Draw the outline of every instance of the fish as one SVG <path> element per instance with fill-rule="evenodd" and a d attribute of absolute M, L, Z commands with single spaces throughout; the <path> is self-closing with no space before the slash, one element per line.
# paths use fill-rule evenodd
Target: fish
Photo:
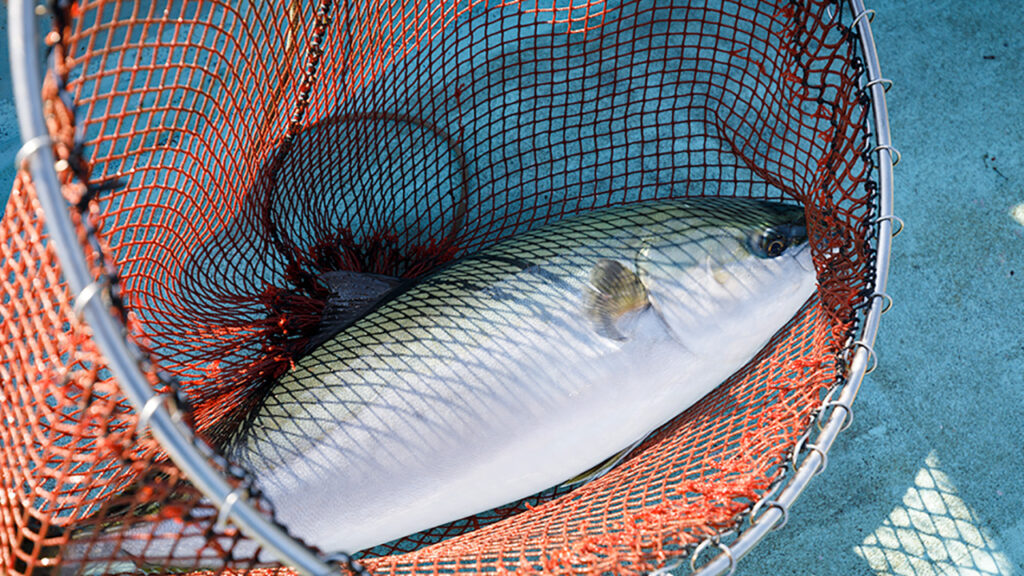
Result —
<path fill-rule="evenodd" d="M 732 198 L 695 198 L 641 203 L 585 213 L 503 241 L 444 268 L 391 297 L 306 356 L 272 388 L 228 444 L 227 455 L 254 475 L 263 494 L 275 505 L 280 521 L 299 537 L 325 551 L 357 551 L 529 496 L 600 464 L 686 409 L 747 363 L 811 296 L 815 283 L 802 207 Z"/>
<path fill-rule="evenodd" d="M 802 206 L 772 201 L 724 197 L 695 197 L 649 201 L 593 210 L 503 240 L 393 290 L 302 358 L 268 390 L 225 445 L 226 456 L 249 471 L 263 496 L 273 503 L 277 520 L 299 539 L 326 552 L 355 552 L 512 502 L 616 463 L 628 449 L 712 391 L 750 361 L 814 294 L 816 279 Z M 173 552 L 196 559 L 195 535 L 179 543 Z M 165 521 L 159 534 L 175 529 Z"/>

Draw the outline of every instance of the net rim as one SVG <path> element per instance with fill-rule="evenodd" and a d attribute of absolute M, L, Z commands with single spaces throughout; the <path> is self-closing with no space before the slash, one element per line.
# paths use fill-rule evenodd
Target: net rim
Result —
<path fill-rule="evenodd" d="M 39 61 L 37 33 L 33 19 L 34 3 L 30 0 L 13 0 L 8 3 L 9 39 L 12 81 L 24 153 L 18 153 L 19 166 L 28 168 L 35 183 L 40 205 L 46 217 L 45 224 L 62 266 L 63 273 L 74 296 L 75 307 L 90 327 L 97 346 L 108 361 L 108 367 L 132 405 L 139 413 L 148 415 L 145 421 L 140 420 L 140 431 L 147 426 L 171 459 L 200 491 L 208 497 L 221 512 L 220 521 L 233 523 L 246 535 L 284 563 L 309 576 L 326 576 L 336 570 L 304 545 L 292 538 L 239 494 L 236 490 L 202 453 L 198 441 L 166 396 L 156 394 L 148 382 L 139 363 L 140 353 L 129 348 L 129 340 L 123 337 L 125 328 L 110 313 L 102 298 L 90 297 L 100 292 L 89 271 L 85 254 L 78 241 L 54 168 L 54 156 L 49 146 L 29 146 L 40 138 L 49 138 L 40 97 L 42 83 L 39 72 L 32 64 Z"/>
<path fill-rule="evenodd" d="M 183 422 L 176 405 L 168 396 L 155 393 L 145 377 L 141 354 L 124 335 L 124 330 L 102 298 L 93 297 L 108 290 L 91 276 L 84 251 L 79 244 L 55 171 L 52 149 L 39 143 L 49 141 L 40 95 L 41 79 L 34 63 L 39 61 L 32 0 L 13 0 L 8 3 L 10 57 L 14 96 L 23 145 L 17 156 L 17 167 L 30 170 L 50 235 L 75 302 L 75 310 L 91 327 L 94 339 L 129 400 L 171 459 L 220 510 L 219 520 L 234 523 L 242 533 L 303 575 L 334 575 L 333 558 L 324 559 L 293 538 L 245 499 L 207 459 L 210 453 Z M 859 340 L 847 343 L 852 355 L 838 400 L 825 399 L 820 408 L 828 417 L 822 426 L 823 413 L 816 416 L 821 430 L 810 445 L 807 436 L 799 443 L 807 453 L 797 467 L 801 450 L 794 450 L 794 471 L 780 490 L 772 490 L 752 508 L 750 524 L 727 545 L 719 536 L 701 543 L 691 556 L 691 570 L 702 576 L 732 572 L 737 564 L 765 535 L 786 523 L 787 511 L 813 477 L 825 468 L 828 450 L 852 417 L 851 406 L 866 373 L 873 367 L 873 347 L 881 315 L 891 301 L 885 291 L 894 228 L 892 172 L 898 154 L 891 144 L 885 95 L 888 80 L 882 78 L 870 25 L 874 11 L 865 8 L 862 0 L 847 0 L 854 16 L 850 27 L 858 32 L 864 63 L 861 91 L 869 95 L 873 113 L 875 146 L 868 153 L 878 154 L 877 226 L 874 289 Z M 702 567 L 694 566 L 700 551 L 714 545 L 720 552 Z"/>
<path fill-rule="evenodd" d="M 852 405 L 865 375 L 875 368 L 877 361 L 873 348 L 882 314 L 891 306 L 892 300 L 886 291 L 892 240 L 902 229 L 902 221 L 897 229 L 894 221 L 900 219 L 893 213 L 893 169 L 900 155 L 892 144 L 885 93 L 892 83 L 883 77 L 870 24 L 875 12 L 865 7 L 863 0 L 847 0 L 853 16 L 851 28 L 857 31 L 864 64 L 861 91 L 869 95 L 873 116 L 875 145 L 868 150 L 870 154 L 878 153 L 878 190 L 876 196 L 877 245 L 874 265 L 875 283 L 860 338 L 847 344 L 853 355 L 838 399 L 832 400 L 835 391 L 826 396 L 815 419 L 820 429 L 812 444 L 807 444 L 810 432 L 794 449 L 794 471 L 781 489 L 771 490 L 752 509 L 750 524 L 727 545 L 717 537 L 703 541 L 691 557 L 692 576 L 710 576 L 733 573 L 738 562 L 772 531 L 781 528 L 788 518 L 788 510 L 815 476 L 825 469 L 828 453 L 839 433 L 848 427 L 853 418 Z M 700 567 L 694 566 L 701 549 L 715 546 L 720 552 Z M 802 447 L 807 452 L 799 466 L 795 465 Z M 758 517 L 756 512 L 766 507 Z M 827 419 L 821 420 L 827 410 Z"/>

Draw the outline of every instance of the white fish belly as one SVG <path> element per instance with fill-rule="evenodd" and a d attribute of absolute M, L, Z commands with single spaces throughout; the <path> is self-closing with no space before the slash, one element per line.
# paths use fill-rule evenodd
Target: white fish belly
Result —
<path fill-rule="evenodd" d="M 703 326 L 699 353 L 684 346 L 653 307 L 627 318 L 628 338 L 618 341 L 600 335 L 578 309 L 580 282 L 532 282 L 527 272 L 478 296 L 485 302 L 466 302 L 466 310 L 439 309 L 431 324 L 385 322 L 388 340 L 365 347 L 355 358 L 325 347 L 324 358 L 344 358 L 345 370 L 311 360 L 266 401 L 236 457 L 253 470 L 282 521 L 295 535 L 324 550 L 353 552 L 514 501 L 550 487 L 584 471 L 637 441 L 700 399 L 752 358 L 780 326 L 798 310 L 814 289 L 812 272 L 786 284 L 779 294 L 769 294 L 771 311 L 744 321 L 742 338 L 714 325 Z M 345 337 L 359 340 L 372 332 L 359 329 Z M 301 381 L 315 376 L 316 384 Z"/>

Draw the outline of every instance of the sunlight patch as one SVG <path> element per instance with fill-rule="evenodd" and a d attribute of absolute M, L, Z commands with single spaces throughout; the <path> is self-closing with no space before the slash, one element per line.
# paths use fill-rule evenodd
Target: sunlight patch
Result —
<path fill-rule="evenodd" d="M 1011 216 L 1015 221 L 1024 226 L 1024 203 L 1020 203 L 1011 208 Z"/>
<path fill-rule="evenodd" d="M 926 465 L 917 473 L 914 483 L 904 495 L 901 506 L 897 506 L 879 528 L 867 536 L 862 545 L 854 547 L 855 552 L 866 560 L 877 575 L 910 576 L 937 576 L 949 574 L 968 575 L 994 575 L 1009 576 L 1014 573 L 1012 565 L 985 528 L 980 526 L 976 515 L 957 494 L 956 488 L 945 473 L 938 469 L 939 464 L 936 452 L 932 451 L 926 459 Z"/>

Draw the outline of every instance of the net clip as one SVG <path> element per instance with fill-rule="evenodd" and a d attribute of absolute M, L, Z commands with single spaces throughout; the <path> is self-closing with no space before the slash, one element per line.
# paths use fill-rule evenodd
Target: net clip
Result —
<path fill-rule="evenodd" d="M 225 499 L 223 503 L 218 509 L 217 518 L 213 528 L 217 532 L 223 532 L 226 528 L 229 521 L 232 509 L 240 500 L 247 499 L 249 494 L 248 489 L 244 486 L 239 486 L 232 491 Z"/>
<path fill-rule="evenodd" d="M 324 557 L 324 562 L 333 565 L 346 567 L 351 573 L 359 575 L 366 575 L 368 574 L 363 566 L 356 561 L 351 555 L 343 552 L 336 552 Z"/>
<path fill-rule="evenodd" d="M 17 152 L 15 158 L 15 168 L 17 171 L 28 170 L 28 163 L 35 154 L 46 147 L 52 146 L 53 142 L 48 133 L 31 138 L 22 145 Z"/>
<path fill-rule="evenodd" d="M 892 307 L 893 303 L 893 298 L 886 292 L 877 291 L 871 294 L 871 300 L 878 299 L 882 299 L 883 305 L 880 314 L 884 314 L 888 312 Z"/>
<path fill-rule="evenodd" d="M 812 452 L 817 453 L 820 458 L 819 464 L 812 476 L 816 476 L 823 472 L 827 467 L 828 462 L 827 453 L 815 444 L 806 444 L 810 432 L 807 433 L 797 443 L 794 448 L 792 455 L 792 464 L 794 469 L 798 469 L 797 460 L 799 454 L 805 450 Z"/>
<path fill-rule="evenodd" d="M 850 26 L 851 29 L 857 28 L 859 25 L 861 20 L 866 17 L 868 18 L 868 22 L 872 22 L 876 13 L 876 11 L 872 9 L 866 9 L 855 17 Z"/>
<path fill-rule="evenodd" d="M 166 406 L 168 397 L 164 394 L 154 394 L 145 403 L 139 413 L 136 426 L 136 430 L 144 430 L 149 428 L 151 418 L 156 411 L 162 404 Z"/>
<path fill-rule="evenodd" d="M 857 340 L 852 345 L 853 349 L 859 347 L 865 350 L 871 362 L 870 366 L 864 372 L 865 375 L 872 373 L 877 367 L 878 363 L 877 356 L 874 352 L 872 346 L 862 340 Z"/>
<path fill-rule="evenodd" d="M 881 150 L 885 150 L 889 152 L 893 167 L 895 168 L 901 161 L 901 153 L 896 148 L 889 144 L 879 144 L 872 149 L 871 152 L 872 154 Z"/>
<path fill-rule="evenodd" d="M 867 82 L 864 86 L 865 89 L 869 89 L 875 85 L 882 85 L 884 92 L 888 93 L 895 83 L 891 80 L 886 78 L 876 78 Z"/>
<path fill-rule="evenodd" d="M 728 558 L 729 566 L 726 576 L 730 576 L 734 573 L 736 565 L 736 561 L 731 549 L 721 541 L 717 535 L 703 540 L 694 550 L 690 559 L 690 566 L 692 573 L 697 571 L 696 561 L 701 552 L 713 544 Z"/>
<path fill-rule="evenodd" d="M 890 214 L 888 215 L 880 216 L 874 220 L 876 224 L 880 223 L 884 221 L 888 221 L 898 223 L 898 228 L 891 234 L 891 238 L 895 238 L 903 231 L 904 225 L 904 221 L 900 217 Z"/>
<path fill-rule="evenodd" d="M 72 309 L 73 316 L 80 322 L 84 320 L 84 311 L 89 302 L 99 294 L 103 293 L 108 294 L 110 283 L 109 277 L 102 276 L 86 286 L 78 295 L 74 297 L 74 303 Z"/>
<path fill-rule="evenodd" d="M 781 514 L 781 521 L 777 520 L 773 524 L 768 530 L 775 531 L 784 527 L 788 521 L 788 507 L 783 505 L 775 499 L 769 500 L 761 500 L 757 502 L 751 512 L 751 517 L 754 518 L 751 524 L 758 524 L 765 514 L 758 516 L 758 513 L 762 507 L 767 507 L 766 511 L 774 508 L 779 510 Z"/>

